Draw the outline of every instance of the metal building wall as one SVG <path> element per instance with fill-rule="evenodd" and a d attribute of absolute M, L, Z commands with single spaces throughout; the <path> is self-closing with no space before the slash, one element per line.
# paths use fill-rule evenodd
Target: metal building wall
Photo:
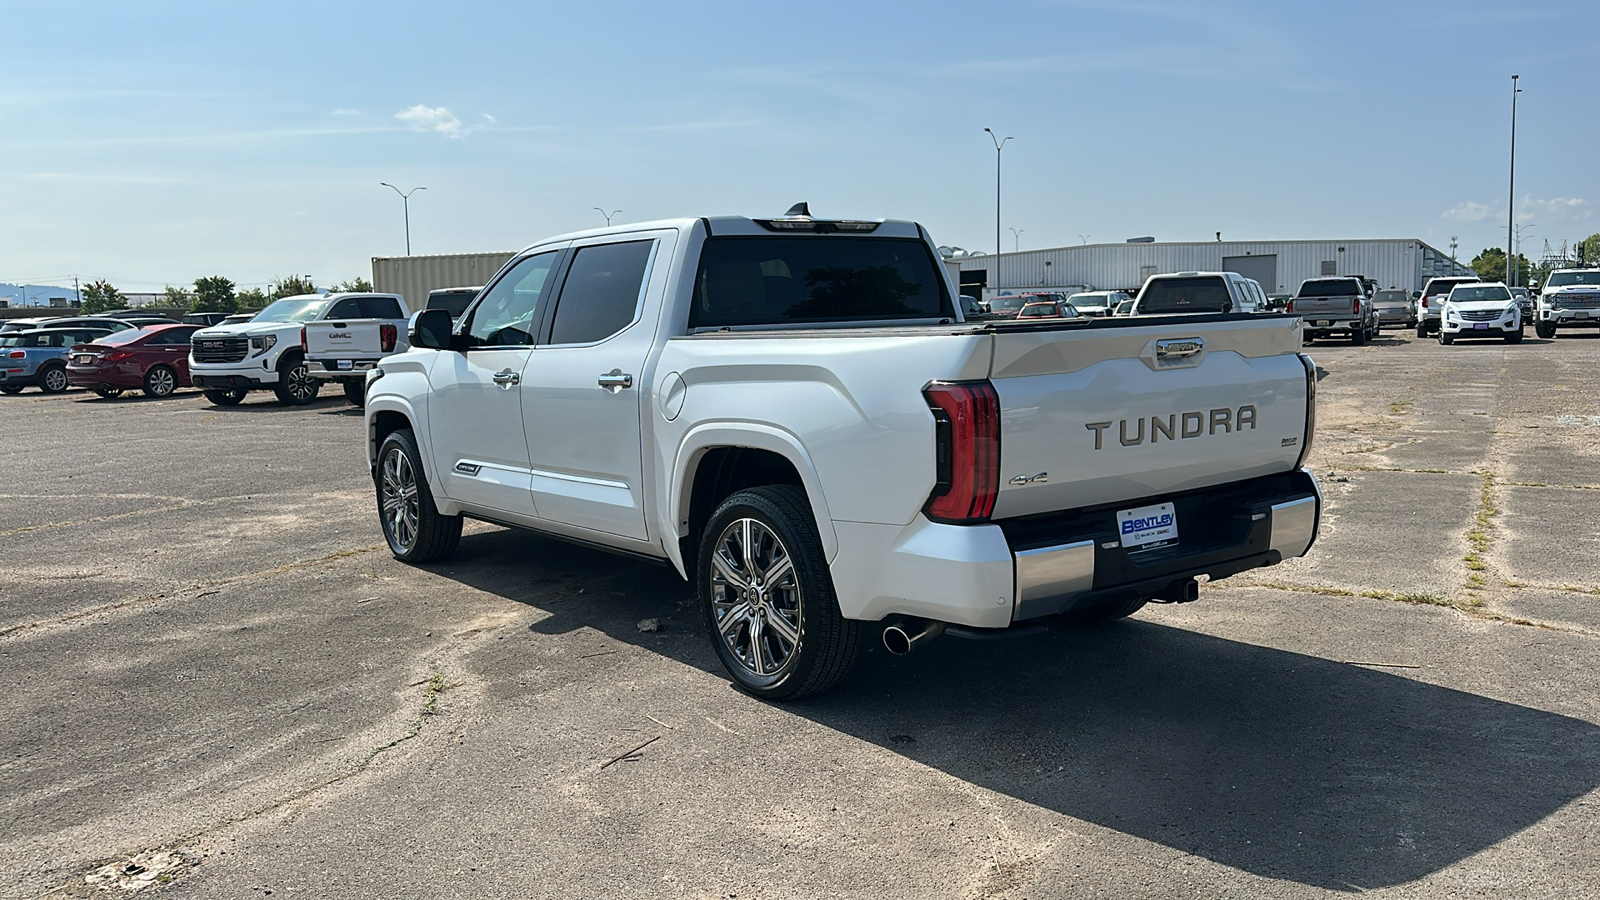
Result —
<path fill-rule="evenodd" d="M 1445 274 L 1451 263 L 1448 256 L 1414 238 L 1346 241 L 1295 241 L 1097 244 L 1003 254 L 998 258 L 999 280 L 994 279 L 995 256 L 960 258 L 961 270 L 990 270 L 989 289 L 1014 290 L 1087 286 L 1096 289 L 1136 290 L 1148 275 L 1188 271 L 1220 271 L 1224 257 L 1276 255 L 1278 284 L 1262 286 L 1270 293 L 1294 293 L 1304 279 L 1321 276 L 1323 261 L 1332 261 L 1336 275 L 1360 274 L 1374 278 L 1382 286 L 1418 291 L 1433 274 Z M 1465 266 L 1455 265 L 1460 272 L 1470 274 Z"/>
<path fill-rule="evenodd" d="M 373 285 L 375 291 L 401 294 L 412 311 L 424 308 L 429 291 L 441 288 L 482 286 L 516 253 L 507 251 L 486 253 L 372 258 Z"/>

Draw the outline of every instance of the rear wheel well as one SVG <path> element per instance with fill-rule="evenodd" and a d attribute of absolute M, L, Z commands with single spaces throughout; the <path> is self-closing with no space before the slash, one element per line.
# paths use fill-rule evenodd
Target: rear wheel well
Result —
<path fill-rule="evenodd" d="M 747 488 L 770 485 L 794 485 L 805 494 L 805 487 L 798 471 L 788 459 L 771 451 L 740 447 L 719 447 L 706 451 L 695 471 L 688 512 L 688 531 L 680 540 L 682 557 L 692 577 L 701 533 L 717 508 L 728 496 Z"/>

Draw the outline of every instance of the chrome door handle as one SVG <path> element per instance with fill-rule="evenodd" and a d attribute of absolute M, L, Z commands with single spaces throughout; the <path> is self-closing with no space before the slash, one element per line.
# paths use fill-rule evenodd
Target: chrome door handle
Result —
<path fill-rule="evenodd" d="M 513 386 L 520 384 L 520 374 L 514 372 L 508 368 L 491 376 L 494 383 L 504 389 L 508 390 Z"/>
<path fill-rule="evenodd" d="M 622 373 L 620 369 L 614 369 L 610 372 L 599 376 L 598 385 L 614 393 L 616 393 L 623 389 L 631 388 L 633 384 L 633 375 Z"/>

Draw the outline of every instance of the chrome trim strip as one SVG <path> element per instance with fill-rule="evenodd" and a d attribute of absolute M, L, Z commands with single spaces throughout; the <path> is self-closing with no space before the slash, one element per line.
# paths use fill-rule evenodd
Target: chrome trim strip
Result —
<path fill-rule="evenodd" d="M 1319 515 L 1319 503 L 1317 497 L 1306 497 L 1298 500 L 1272 505 L 1271 510 L 1271 538 L 1270 549 L 1279 552 L 1284 560 L 1304 555 L 1309 549 L 1315 537 Z"/>
<path fill-rule="evenodd" d="M 536 469 L 523 470 L 536 477 L 541 477 L 576 483 L 617 489 L 628 490 L 629 486 L 626 482 L 622 482 L 598 478 L 581 476 Z"/>
<path fill-rule="evenodd" d="M 1055 600 L 1063 596 L 1092 590 L 1094 580 L 1095 540 L 1086 540 L 1068 544 L 1015 552 L 1016 601 L 1013 620 L 1021 620 L 1040 613 L 1038 609 L 1047 601 Z M 1060 607 L 1060 603 L 1049 603 L 1053 610 Z"/>

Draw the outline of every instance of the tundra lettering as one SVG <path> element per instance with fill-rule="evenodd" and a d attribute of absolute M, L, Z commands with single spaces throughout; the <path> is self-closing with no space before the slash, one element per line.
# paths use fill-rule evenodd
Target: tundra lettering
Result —
<path fill-rule="evenodd" d="M 1256 427 L 1256 406 L 1244 405 L 1235 410 L 1227 408 L 1212 409 L 1207 412 L 1193 411 L 1180 414 L 1170 414 L 1164 419 L 1157 416 L 1149 416 L 1150 432 L 1148 441 L 1154 445 L 1163 434 L 1168 441 L 1173 440 L 1181 418 L 1181 437 L 1185 439 L 1198 437 L 1207 434 L 1216 435 L 1219 429 L 1225 434 L 1239 432 L 1247 427 L 1252 430 Z M 1145 418 L 1133 420 L 1135 427 L 1130 438 L 1128 419 L 1118 421 L 1119 439 L 1122 446 L 1136 446 L 1145 442 Z M 1093 431 L 1095 436 L 1095 450 L 1104 449 L 1104 432 L 1114 424 L 1109 422 L 1086 423 L 1086 429 Z"/>

